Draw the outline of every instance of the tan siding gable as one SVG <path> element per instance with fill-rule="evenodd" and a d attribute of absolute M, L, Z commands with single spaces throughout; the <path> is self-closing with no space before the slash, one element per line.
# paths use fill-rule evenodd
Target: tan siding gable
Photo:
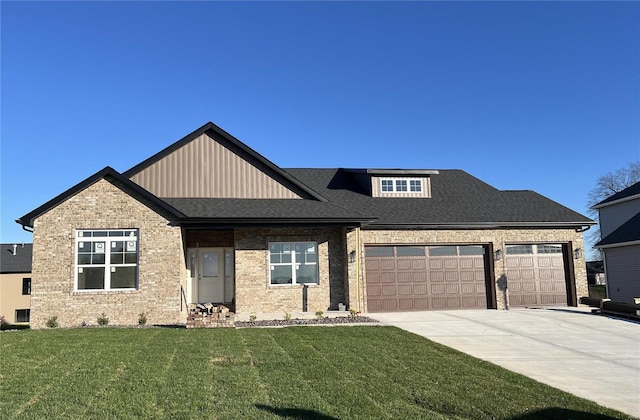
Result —
<path fill-rule="evenodd" d="M 258 168 L 207 135 L 203 134 L 132 176 L 131 180 L 159 197 L 190 198 L 221 198 L 292 199 L 301 198 L 300 196 Z"/>

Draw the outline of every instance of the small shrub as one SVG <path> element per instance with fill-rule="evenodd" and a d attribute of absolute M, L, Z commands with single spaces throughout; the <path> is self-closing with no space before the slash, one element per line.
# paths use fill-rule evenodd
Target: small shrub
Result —
<path fill-rule="evenodd" d="M 3 325 L 7 323 L 6 319 L 5 319 L 4 315 L 1 315 L 0 313 L 0 325 Z"/>
<path fill-rule="evenodd" d="M 352 318 L 356 318 L 358 316 L 358 312 L 354 308 L 350 308 L 349 311 L 349 317 Z"/>
<path fill-rule="evenodd" d="M 101 316 L 98 317 L 97 320 L 98 325 L 102 327 L 108 325 L 109 321 L 109 319 L 110 318 L 106 317 L 105 313 L 102 313 Z"/>
<path fill-rule="evenodd" d="M 88 326 L 87 322 L 83 320 L 80 326 L 82 327 L 86 327 Z"/>
<path fill-rule="evenodd" d="M 138 325 L 142 327 L 143 326 L 145 326 L 147 322 L 147 318 L 145 313 L 143 312 L 139 314 L 138 321 Z"/>
<path fill-rule="evenodd" d="M 249 322 L 253 324 L 254 323 L 256 322 L 257 318 L 257 316 L 253 314 L 249 316 Z"/>
<path fill-rule="evenodd" d="M 49 328 L 53 329 L 58 327 L 58 324 L 59 326 L 57 319 L 59 318 L 56 316 L 52 316 L 46 321 L 45 325 Z"/>
<path fill-rule="evenodd" d="M 284 316 L 284 320 L 286 321 L 290 321 L 292 318 L 291 314 L 287 312 L 285 312 Z"/>
<path fill-rule="evenodd" d="M 319 310 L 315 312 L 315 315 L 317 319 L 322 319 L 324 318 L 324 314 L 322 310 Z"/>

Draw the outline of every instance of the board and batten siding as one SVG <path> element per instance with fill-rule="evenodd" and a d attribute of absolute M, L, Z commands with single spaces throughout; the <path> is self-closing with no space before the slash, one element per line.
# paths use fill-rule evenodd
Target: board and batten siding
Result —
<path fill-rule="evenodd" d="M 608 286 L 608 297 L 614 301 L 629 303 L 634 303 L 634 298 L 640 298 L 640 245 L 627 246 L 605 249 L 606 279 Z"/>
<path fill-rule="evenodd" d="M 601 237 L 604 238 L 633 217 L 640 211 L 640 198 L 637 199 L 599 208 L 599 218 Z"/>
<path fill-rule="evenodd" d="M 241 198 L 300 199 L 300 196 L 246 160 L 207 135 L 203 134 L 134 175 L 130 179 L 160 198 Z"/>

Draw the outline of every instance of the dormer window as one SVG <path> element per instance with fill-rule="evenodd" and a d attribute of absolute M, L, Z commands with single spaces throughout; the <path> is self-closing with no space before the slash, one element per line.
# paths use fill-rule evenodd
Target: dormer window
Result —
<path fill-rule="evenodd" d="M 419 178 L 418 179 L 404 178 L 382 178 L 380 182 L 381 182 L 381 193 L 421 193 L 423 190 L 422 182 L 423 180 Z"/>

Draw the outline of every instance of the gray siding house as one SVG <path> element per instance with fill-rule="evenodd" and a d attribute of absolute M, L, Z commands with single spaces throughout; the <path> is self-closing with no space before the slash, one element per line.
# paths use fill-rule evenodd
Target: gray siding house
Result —
<path fill-rule="evenodd" d="M 599 214 L 601 234 L 602 239 L 595 246 L 603 251 L 605 268 L 608 297 L 614 301 L 629 303 L 634 303 L 636 299 L 640 299 L 640 181 L 595 205 L 593 208 L 598 210 Z"/>
<path fill-rule="evenodd" d="M 211 302 L 229 305 L 238 315 L 302 311 L 335 310 L 342 306 L 364 312 L 479 308 L 494 309 L 546 305 L 577 305 L 578 297 L 588 295 L 582 230 L 595 222 L 533 191 L 501 191 L 461 170 L 358 168 L 281 168 L 211 122 L 207 124 L 125 172 L 106 167 L 16 221 L 33 232 L 32 328 L 41 328 L 49 317 L 56 315 L 61 326 L 91 325 L 102 312 L 115 324 L 136 325 L 139 312 L 145 312 L 150 324 L 185 323 L 189 305 Z"/>

